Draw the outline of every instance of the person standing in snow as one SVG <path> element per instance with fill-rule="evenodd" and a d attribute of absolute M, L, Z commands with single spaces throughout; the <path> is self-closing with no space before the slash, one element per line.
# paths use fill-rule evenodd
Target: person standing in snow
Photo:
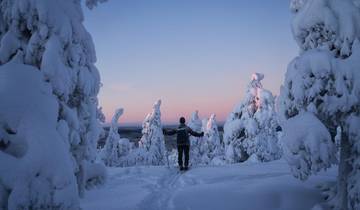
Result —
<path fill-rule="evenodd" d="M 164 129 L 163 130 L 164 135 L 172 135 L 177 134 L 177 140 L 178 158 L 178 162 L 180 170 L 186 170 L 188 169 L 189 159 L 190 143 L 189 136 L 191 135 L 196 137 L 200 137 L 204 136 L 204 132 L 198 133 L 194 131 L 185 124 L 185 118 L 181 117 L 179 121 L 180 123 L 179 127 L 176 129 L 169 131 L 168 131 Z M 185 157 L 184 164 L 183 166 L 183 153 Z"/>

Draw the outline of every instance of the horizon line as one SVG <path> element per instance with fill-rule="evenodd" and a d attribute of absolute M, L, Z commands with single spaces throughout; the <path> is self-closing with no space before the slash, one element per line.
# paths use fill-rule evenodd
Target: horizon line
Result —
<path fill-rule="evenodd" d="M 118 127 L 127 127 L 136 126 L 141 127 L 143 123 L 144 122 L 129 122 L 125 123 L 118 123 Z M 177 125 L 180 123 L 178 122 L 162 122 L 162 125 L 165 126 L 172 126 Z M 111 122 L 107 122 L 103 123 L 102 122 L 100 123 L 102 127 L 111 126 Z M 217 125 L 219 126 L 223 126 L 225 123 L 225 121 L 217 121 Z"/>

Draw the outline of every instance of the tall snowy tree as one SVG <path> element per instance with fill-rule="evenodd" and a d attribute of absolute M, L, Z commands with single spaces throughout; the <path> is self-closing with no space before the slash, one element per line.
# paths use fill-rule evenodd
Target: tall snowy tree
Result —
<path fill-rule="evenodd" d="M 120 136 L 118 132 L 118 121 L 120 117 L 123 113 L 123 109 L 121 108 L 116 110 L 111 122 L 111 125 L 108 136 L 106 140 L 105 146 L 101 152 L 101 157 L 106 166 L 129 166 L 129 162 L 127 159 L 130 152 L 131 146 L 130 142 L 128 139 L 124 138 L 120 138 Z"/>
<path fill-rule="evenodd" d="M 139 154 L 141 159 L 143 159 L 139 161 L 144 163 L 143 164 L 157 165 L 161 165 L 166 163 L 164 135 L 163 134 L 161 120 L 161 114 L 160 110 L 161 100 L 159 100 L 154 104 L 152 112 L 148 114 L 143 123 L 142 128 L 142 137 L 139 142 Z"/>
<path fill-rule="evenodd" d="M 336 155 L 334 143 L 336 139 L 340 140 L 340 151 L 339 170 L 335 196 L 328 198 L 334 209 L 360 209 L 360 149 L 359 145 L 360 99 L 360 11 L 358 1 L 348 0 L 337 1 L 333 0 L 312 0 L 302 1 L 298 5 L 298 1 L 292 1 L 291 8 L 293 13 L 292 28 L 293 34 L 302 52 L 289 65 L 279 99 L 279 107 L 284 127 L 284 140 L 286 157 L 295 176 L 303 180 L 322 169 L 326 169 L 336 162 Z"/>
<path fill-rule="evenodd" d="M 49 94 L 48 98 L 54 99 L 56 104 L 44 108 L 44 112 L 34 111 L 33 115 L 38 114 L 33 124 L 29 123 L 26 130 L 36 130 L 40 133 L 44 133 L 45 140 L 39 137 L 39 141 L 33 141 L 34 136 L 24 131 L 22 118 L 18 119 L 20 123 L 11 124 L 11 119 L 0 115 L 0 120 L 5 125 L 10 125 L 12 131 L 20 131 L 13 137 L 8 137 L 6 149 L 15 144 L 19 148 L 28 148 L 21 157 L 14 158 L 12 167 L 24 176 L 28 175 L 27 181 L 21 182 L 22 190 L 16 185 L 9 185 L 4 177 L 0 177 L 0 186 L 4 186 L 6 190 L 5 196 L 1 196 L 1 203 L 10 209 L 30 209 L 45 208 L 52 209 L 59 208 L 63 209 L 74 208 L 78 205 L 77 196 L 70 192 L 62 198 L 58 198 L 58 193 L 65 193 L 66 186 L 77 183 L 78 193 L 82 195 L 86 187 L 104 179 L 104 168 L 95 163 L 96 143 L 99 133 L 98 121 L 96 118 L 98 102 L 97 97 L 100 85 L 100 78 L 99 73 L 94 64 L 96 60 L 94 48 L 91 37 L 82 24 L 84 19 L 81 6 L 81 1 L 65 0 L 1 0 L 0 5 L 0 64 L 8 78 L 6 80 L 14 82 L 23 87 L 25 93 L 17 95 L 24 104 L 31 104 L 42 103 L 32 100 L 41 100 L 41 98 L 25 99 L 24 94 L 32 91 L 37 92 L 36 86 L 48 86 L 44 93 Z M 25 71 L 36 71 L 38 75 L 31 77 L 38 83 L 34 83 L 34 87 L 24 85 L 17 80 L 22 79 L 6 72 L 9 68 L 18 69 L 18 73 L 26 75 Z M 26 159 L 36 149 L 41 157 L 49 162 L 30 162 L 27 164 L 43 164 L 35 166 L 30 170 L 22 165 L 30 159 Z M 55 155 L 59 163 L 53 162 L 65 172 L 72 171 L 76 178 L 76 182 L 71 181 L 71 175 L 67 174 L 68 180 L 61 175 L 55 174 L 60 170 L 50 170 Z M 1 160 L 12 158 L 11 153 L 3 152 L 8 149 L 0 150 Z M 97 0 L 86 0 L 86 4 L 90 7 L 97 3 Z M 45 126 L 42 130 L 36 129 L 36 122 Z M 44 149 L 42 145 L 54 144 L 52 149 Z M 11 115 L 16 116 L 16 111 L 9 110 Z M 56 133 L 52 127 L 54 122 L 56 126 Z M 63 161 L 58 157 L 62 153 Z M 65 162 L 71 159 L 71 165 Z M 60 137 L 63 143 L 57 142 Z M 11 62 L 19 64 L 11 66 Z M 21 137 L 22 141 L 14 140 Z M 15 106 L 19 101 L 13 101 Z M 1 172 L 5 171 L 1 168 Z M 40 186 L 42 182 L 44 186 Z M 4 204 L 4 200 L 8 199 Z"/>
<path fill-rule="evenodd" d="M 200 164 L 201 162 L 201 158 L 203 154 L 202 155 L 201 147 L 203 143 L 202 139 L 204 139 L 202 137 L 198 137 L 190 136 L 190 145 L 191 143 L 190 150 L 190 163 L 193 165 Z M 198 112 L 199 111 L 195 111 L 192 115 L 188 125 L 193 131 L 200 133 L 202 130 L 202 122 L 199 117 Z"/>
<path fill-rule="evenodd" d="M 78 191 L 69 149 L 69 144 L 63 134 L 67 131 L 62 122 L 57 122 L 59 105 L 56 97 L 52 95 L 52 89 L 47 83 L 43 82 L 43 75 L 35 68 L 29 65 L 25 65 L 18 63 L 8 63 L 0 66 L 0 80 L 5 79 L 0 89 L 0 96 L 1 100 L 0 107 L 0 209 L 79 209 Z"/>
<path fill-rule="evenodd" d="M 212 161 L 217 161 L 217 165 L 219 161 L 217 160 L 219 156 L 223 156 L 223 150 L 224 152 L 223 145 L 221 142 L 217 124 L 216 119 L 216 115 L 212 114 L 205 124 L 205 120 L 202 129 L 204 133 L 204 137 L 200 140 L 202 141 L 200 145 L 200 154 L 202 154 L 202 163 L 205 164 L 209 164 L 214 162 Z"/>
<path fill-rule="evenodd" d="M 275 110 L 275 101 L 271 92 L 263 88 L 261 81 L 264 77 L 264 74 L 254 73 L 246 92 L 245 97 L 240 104 L 235 107 L 228 117 L 224 126 L 224 134 L 225 154 L 227 161 L 231 163 L 244 161 L 254 154 L 261 161 L 268 161 L 280 158 L 282 152 L 279 145 L 277 132 L 278 126 L 277 118 Z"/>

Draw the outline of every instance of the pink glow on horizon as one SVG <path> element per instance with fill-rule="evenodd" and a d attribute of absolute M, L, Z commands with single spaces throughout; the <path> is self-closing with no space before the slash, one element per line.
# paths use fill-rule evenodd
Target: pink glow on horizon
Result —
<path fill-rule="evenodd" d="M 221 81 L 227 84 L 221 86 L 209 85 L 200 85 L 196 91 L 192 90 L 193 85 L 182 88 L 186 94 L 172 92 L 178 88 L 170 85 L 168 89 L 163 89 L 158 93 L 154 93 L 153 89 L 140 89 L 122 84 L 118 86 L 104 85 L 100 93 L 99 100 L 106 118 L 106 122 L 110 122 L 116 108 L 124 108 L 124 113 L 119 121 L 120 125 L 135 124 L 141 124 L 145 118 L 147 114 L 151 112 L 154 102 L 159 99 L 163 100 L 161 106 L 162 120 L 163 124 L 170 124 L 177 123 L 179 118 L 183 115 L 188 121 L 195 110 L 199 111 L 200 119 L 209 118 L 211 114 L 216 114 L 216 120 L 220 123 L 224 122 L 229 114 L 233 109 L 243 98 L 247 86 L 251 78 L 251 70 L 246 73 L 247 77 L 239 76 L 245 72 L 238 71 L 240 73 L 230 76 L 222 76 Z M 274 75 L 266 75 L 262 83 L 265 89 L 269 89 L 276 96 L 279 91 L 279 85 L 273 81 L 281 81 L 281 77 Z"/>
<path fill-rule="evenodd" d="M 180 117 L 183 116 L 188 120 L 190 119 L 191 115 L 195 110 L 199 110 L 199 115 L 200 119 L 209 118 L 211 114 L 216 114 L 216 118 L 218 122 L 224 122 L 227 116 L 232 110 L 235 104 L 216 101 L 214 101 L 212 105 L 204 106 L 204 104 L 198 104 L 198 106 L 190 104 L 186 106 L 166 104 L 166 100 L 164 98 L 161 107 L 162 121 L 164 124 L 168 124 L 177 123 Z M 152 102 L 147 102 L 142 106 L 127 104 L 124 104 L 124 113 L 118 122 L 121 124 L 141 124 L 144 119 L 145 119 L 146 115 L 152 111 Z M 114 110 L 119 107 L 109 104 L 103 104 L 103 110 L 106 117 L 106 122 L 110 122 L 113 115 L 114 115 Z M 132 110 L 133 107 L 136 111 Z"/>

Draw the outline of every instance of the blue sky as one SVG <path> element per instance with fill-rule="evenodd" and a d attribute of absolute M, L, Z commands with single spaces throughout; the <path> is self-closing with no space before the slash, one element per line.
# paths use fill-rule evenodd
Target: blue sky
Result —
<path fill-rule="evenodd" d="M 282 83 L 287 65 L 297 55 L 298 49 L 291 33 L 290 25 L 291 17 L 288 0 L 137 0 L 110 0 L 92 10 L 85 9 L 85 25 L 92 36 L 95 44 L 98 60 L 96 64 L 100 71 L 103 85 L 99 97 L 101 104 L 109 122 L 115 109 L 122 106 L 125 110 L 124 116 L 120 121 L 124 123 L 137 123 L 142 121 L 151 109 L 153 103 L 159 98 L 163 99 L 162 110 L 162 120 L 167 123 L 176 122 L 181 115 L 187 117 L 195 110 L 199 110 L 201 117 L 206 117 L 213 113 L 217 114 L 218 121 L 223 121 L 234 106 L 243 96 L 247 85 L 253 72 L 260 72 L 265 74 L 264 87 L 277 94 Z"/>

